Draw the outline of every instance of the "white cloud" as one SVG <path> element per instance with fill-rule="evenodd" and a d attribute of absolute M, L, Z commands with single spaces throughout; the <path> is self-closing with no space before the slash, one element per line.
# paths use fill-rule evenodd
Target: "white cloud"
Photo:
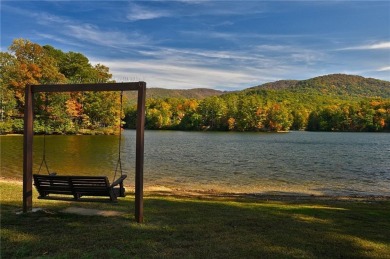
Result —
<path fill-rule="evenodd" d="M 96 60 L 92 63 L 101 63 L 107 65 L 117 81 L 121 81 L 124 78 L 139 78 L 142 80 L 147 82 L 149 87 L 161 87 L 183 89 L 202 87 L 214 88 L 217 87 L 225 89 L 233 88 L 235 89 L 245 84 L 249 87 L 259 81 L 256 75 L 247 71 L 233 70 L 228 70 L 220 68 L 207 68 L 190 65 L 186 66 L 167 63 L 162 61 L 135 61 L 113 60 Z"/>
<path fill-rule="evenodd" d="M 66 17 L 55 15 L 45 12 L 31 12 L 18 8 L 12 8 L 13 12 L 34 18 L 39 24 L 49 27 L 57 28 L 61 25 L 61 30 L 57 30 L 50 33 L 51 29 L 44 33 L 40 32 L 35 32 L 34 34 L 46 39 L 54 40 L 59 43 L 82 47 L 84 45 L 79 42 L 89 42 L 95 45 L 101 45 L 110 48 L 119 48 L 139 46 L 147 44 L 150 41 L 148 37 L 135 31 L 130 33 L 128 32 L 125 33 L 118 30 L 103 30 L 93 24 L 82 23 L 77 20 L 72 20 Z"/>
<path fill-rule="evenodd" d="M 5 5 L 5 6 L 2 7 L 9 10 L 13 13 L 17 15 L 20 15 L 33 18 L 38 24 L 42 24 L 46 25 L 52 23 L 66 23 L 70 21 L 67 18 L 49 13 L 47 12 L 36 12 L 29 10 Z"/>
<path fill-rule="evenodd" d="M 245 88 L 276 80 L 285 79 L 303 79 L 315 75 L 319 75 L 318 69 L 299 66 L 295 66 L 287 63 L 280 63 L 270 60 L 266 63 L 255 66 L 247 65 L 227 66 L 223 64 L 217 64 L 213 66 L 209 64 L 201 64 L 195 61 L 189 62 L 185 59 L 180 60 L 178 57 L 169 58 L 154 60 L 137 60 L 139 61 L 117 59 L 107 60 L 96 58 L 90 59 L 93 64 L 100 63 L 108 66 L 116 81 L 128 81 L 129 77 L 133 81 L 146 81 L 149 87 L 159 87 L 175 89 L 186 89 L 204 87 L 225 90 L 236 90 Z"/>
<path fill-rule="evenodd" d="M 102 30 L 95 26 L 88 24 L 74 25 L 76 24 L 70 24 L 65 26 L 66 29 L 64 33 L 65 33 L 70 37 L 76 38 L 82 41 L 87 41 L 99 45 L 107 46 L 108 48 L 112 47 L 116 48 L 120 47 L 129 46 L 144 45 L 148 38 L 135 32 L 133 33 L 125 33 L 118 31 L 106 31 Z"/>
<path fill-rule="evenodd" d="M 163 48 L 156 47 L 151 50 L 145 51 L 140 51 L 141 54 L 152 57 L 155 59 L 167 59 L 171 61 L 180 62 L 192 62 L 196 64 L 202 65 L 212 64 L 226 61 L 235 62 L 258 61 L 264 56 L 262 56 L 250 51 L 230 50 L 221 50 L 223 51 L 216 50 L 194 49 Z"/>
<path fill-rule="evenodd" d="M 141 2 L 136 3 L 132 2 L 129 8 L 129 12 L 126 17 L 130 21 L 148 20 L 169 17 L 186 17 L 209 16 L 246 16 L 250 14 L 259 14 L 267 11 L 266 4 L 256 1 L 246 1 L 245 4 L 233 1 L 225 1 L 221 4 L 219 1 L 201 0 L 177 0 L 172 2 L 190 5 L 192 6 L 190 8 L 176 5 L 171 9 L 167 3 L 158 7 L 153 7 L 147 6 Z M 164 1 L 154 1 L 162 3 Z M 231 22 L 227 23 L 231 25 Z"/>
<path fill-rule="evenodd" d="M 224 89 L 240 89 L 271 81 L 283 79 L 302 79 L 306 75 L 318 75 L 318 70 L 316 64 L 320 63 L 327 58 L 326 53 L 316 50 L 303 49 L 295 46 L 285 45 L 260 45 L 241 49 L 221 50 L 213 50 L 158 47 L 150 46 L 146 49 L 138 50 L 141 57 L 134 59 L 108 59 L 93 58 L 94 63 L 101 63 L 109 67 L 112 74 L 117 81 L 123 81 L 123 78 L 140 78 L 150 86 L 155 87 L 177 88 L 181 89 L 201 87 Z"/>
<path fill-rule="evenodd" d="M 38 13 L 33 13 L 33 15 L 36 19 L 39 24 L 49 25 L 53 23 L 57 23 L 62 24 L 71 22 L 67 18 L 58 16 L 57 15 L 53 15 L 46 12 L 40 12 Z"/>
<path fill-rule="evenodd" d="M 164 17 L 168 17 L 172 15 L 170 11 L 164 10 L 153 10 L 136 4 L 132 4 L 130 7 L 130 11 L 127 15 L 126 18 L 131 21 L 146 20 L 155 19 Z"/>
<path fill-rule="evenodd" d="M 370 46 L 370 49 L 390 49 L 390 42 L 384 42 L 382 43 L 374 44 Z"/>
<path fill-rule="evenodd" d="M 95 45 L 102 46 L 108 51 L 115 49 L 127 52 L 139 46 L 147 45 L 150 41 L 149 37 L 146 36 L 135 31 L 126 33 L 115 30 L 103 30 L 97 26 L 89 24 L 78 24 L 74 22 L 64 23 L 62 27 L 63 29 L 57 33 L 35 33 L 40 37 L 53 40 L 63 44 L 67 44 L 80 47 L 81 48 L 86 48 L 86 46 Z"/>
<path fill-rule="evenodd" d="M 390 71 L 390 66 L 386 66 L 388 67 L 382 67 L 377 70 L 378 71 L 380 72 L 385 71 Z"/>
<path fill-rule="evenodd" d="M 340 49 L 341 50 L 373 50 L 386 49 L 390 49 L 390 42 L 382 42 L 378 43 L 375 43 L 367 45 L 363 45 L 357 46 L 348 47 Z"/>
<path fill-rule="evenodd" d="M 35 31 L 35 35 L 36 35 L 44 39 L 48 39 L 65 45 L 76 46 L 83 49 L 84 45 L 80 43 L 76 43 L 75 41 L 71 40 L 67 37 L 67 38 L 55 36 L 56 35 L 51 34 L 36 32 Z"/>

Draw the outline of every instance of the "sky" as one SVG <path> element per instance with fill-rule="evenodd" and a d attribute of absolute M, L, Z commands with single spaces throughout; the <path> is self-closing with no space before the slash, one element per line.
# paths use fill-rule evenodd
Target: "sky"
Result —
<path fill-rule="evenodd" d="M 7 51 L 15 38 L 23 38 L 42 45 L 50 45 L 65 52 L 79 52 L 87 56 L 92 64 L 100 63 L 108 66 L 116 81 L 145 81 L 148 87 L 158 87 L 174 89 L 207 88 L 222 90 L 238 90 L 278 80 L 289 79 L 300 80 L 333 73 L 343 73 L 390 80 L 390 1 L 219 1 L 215 0 L 145 1 L 37 1 L 1 0 L 1 51 Z"/>

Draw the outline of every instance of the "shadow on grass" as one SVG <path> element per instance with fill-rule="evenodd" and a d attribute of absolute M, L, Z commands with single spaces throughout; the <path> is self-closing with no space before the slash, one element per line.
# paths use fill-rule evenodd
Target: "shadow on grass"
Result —
<path fill-rule="evenodd" d="M 44 211 L 19 215 L 14 214 L 21 206 L 20 200 L 2 200 L 1 237 L 3 258 L 18 257 L 35 257 L 44 256 L 66 258 L 80 257 L 125 258 L 141 257 L 212 258 L 248 258 L 271 257 L 278 258 L 301 257 L 308 258 L 329 257 L 333 258 L 348 257 L 355 258 L 368 257 L 381 258 L 390 256 L 390 203 L 386 201 L 346 201 L 324 200 L 291 201 L 287 200 L 271 201 L 236 197 L 202 198 L 149 195 L 145 197 L 145 224 L 135 224 L 133 215 L 134 207 L 134 198 L 130 195 L 115 204 L 107 203 L 34 200 L 35 206 L 44 208 Z M 84 216 L 63 213 L 59 211 L 70 206 L 78 206 L 97 209 L 123 211 L 124 215 L 116 217 Z"/>

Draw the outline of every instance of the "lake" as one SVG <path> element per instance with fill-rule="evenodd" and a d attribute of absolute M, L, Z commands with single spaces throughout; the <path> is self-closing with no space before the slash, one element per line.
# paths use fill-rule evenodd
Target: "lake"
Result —
<path fill-rule="evenodd" d="M 145 131 L 145 158 L 144 179 L 146 188 L 166 188 L 190 190 L 271 194 L 355 195 L 371 195 L 390 196 L 390 133 L 336 133 L 314 132 L 264 133 L 204 132 L 156 131 Z M 107 175 L 112 182 L 118 157 L 118 136 L 46 136 L 46 157 L 50 170 L 62 175 Z M 22 154 L 23 140 L 22 136 L 1 136 L 1 175 L 5 177 L 22 178 Z M 124 173 L 128 175 L 126 184 L 134 187 L 135 149 L 135 131 L 125 130 L 122 135 L 122 165 Z M 43 136 L 34 136 L 34 173 L 37 173 L 42 159 Z M 43 167 L 40 173 L 47 173 Z"/>

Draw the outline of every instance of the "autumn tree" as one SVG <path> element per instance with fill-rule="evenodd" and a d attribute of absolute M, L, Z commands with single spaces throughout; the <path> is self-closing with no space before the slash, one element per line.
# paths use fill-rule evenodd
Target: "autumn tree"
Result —
<path fill-rule="evenodd" d="M 61 73 L 56 65 L 56 61 L 50 56 L 49 56 L 41 46 L 28 40 L 22 39 L 15 39 L 9 49 L 14 58 L 13 62 L 7 68 L 10 76 L 7 80 L 8 83 L 15 95 L 18 111 L 23 114 L 24 104 L 24 88 L 29 84 L 39 84 L 65 82 L 65 76 Z"/>
<path fill-rule="evenodd" d="M 27 85 L 64 83 L 82 83 L 109 82 L 113 76 L 109 73 L 109 68 L 101 64 L 91 65 L 87 57 L 80 53 L 70 52 L 66 53 L 49 45 L 43 46 L 24 39 L 16 39 L 9 48 L 9 52 L 1 52 L 1 76 L 0 80 L 1 90 L 1 116 L 2 121 L 9 120 L 15 125 L 21 125 L 14 116 L 22 116 L 24 109 L 24 90 Z M 79 128 L 86 127 L 94 128 L 101 126 L 116 127 L 119 122 L 118 116 L 119 112 L 119 96 L 116 92 L 97 93 L 91 92 L 86 94 L 76 93 L 36 94 L 34 99 L 36 117 L 34 130 L 38 131 L 67 132 L 76 132 Z M 8 129 L 4 132 L 16 131 Z M 49 123 L 43 122 L 42 120 L 48 121 Z M 18 132 L 23 129 L 19 127 Z"/>
<path fill-rule="evenodd" d="M 245 95 L 239 98 L 237 103 L 236 114 L 233 118 L 235 119 L 236 129 L 239 131 L 255 131 L 260 129 L 264 126 L 262 125 L 264 116 L 263 110 L 263 106 L 259 97 L 260 96 L 252 95 L 247 96 Z"/>
<path fill-rule="evenodd" d="M 269 131 L 288 131 L 290 128 L 293 122 L 293 118 L 288 109 L 281 104 L 275 103 L 268 109 L 266 119 L 264 123 L 265 128 Z"/>

